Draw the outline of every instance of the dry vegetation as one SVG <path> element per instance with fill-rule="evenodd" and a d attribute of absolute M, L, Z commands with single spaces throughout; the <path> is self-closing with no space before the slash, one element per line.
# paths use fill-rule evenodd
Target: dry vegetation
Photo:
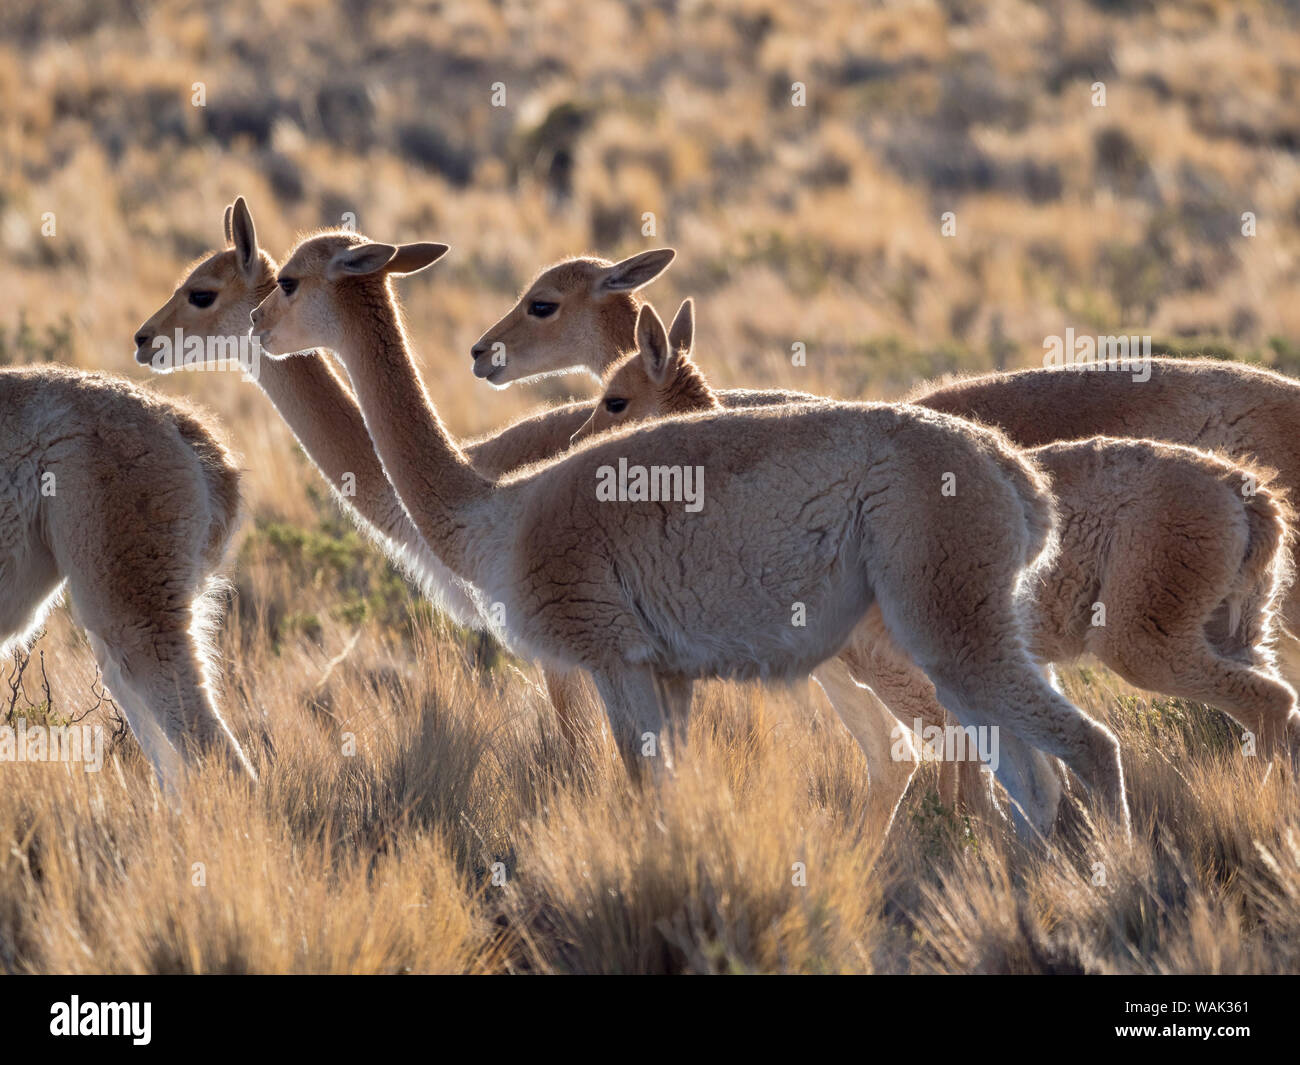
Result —
<path fill-rule="evenodd" d="M 935 372 L 1034 364 L 1047 332 L 1151 332 L 1168 351 L 1208 350 L 1300 372 L 1300 29 L 1283 4 L 1145 3 L 597 3 L 573 20 L 569 4 L 298 1 L 276 5 L 19 0 L 0 12 L 0 363 L 57 360 L 145 377 L 130 359 L 132 331 L 166 297 L 186 261 L 214 245 L 225 203 L 247 194 L 269 249 L 349 211 L 379 239 L 442 239 L 454 253 L 402 289 L 430 388 L 457 432 L 479 432 L 584 385 L 569 379 L 497 394 L 470 378 L 468 348 L 541 263 L 587 250 L 613 257 L 667 243 L 681 256 L 653 293 L 663 309 L 689 294 L 699 301 L 698 357 L 719 384 L 782 385 L 849 397 L 892 397 Z M 884 851 L 862 833 L 864 763 L 817 693 L 706 685 L 681 771 L 661 796 L 631 792 L 602 736 L 576 763 L 564 753 L 533 667 L 435 618 L 342 519 L 258 391 L 231 375 L 179 375 L 153 384 L 200 398 L 225 422 L 244 457 L 249 515 L 230 569 L 237 591 L 223 638 L 228 706 L 263 775 L 256 789 L 207 771 L 170 810 L 128 738 L 99 775 L 42 766 L 0 766 L 0 971 L 834 971 L 1223 972 L 1300 970 L 1300 805 L 1293 776 L 1236 755 L 1234 728 L 1217 713 L 1129 693 L 1099 670 L 1070 673 L 1072 694 L 1119 730 L 1130 774 L 1137 843 L 1130 849 L 1073 810 L 1052 850 L 1028 852 L 996 830 L 959 821 L 919 778 Z M 12 700 L 0 684 L 0 711 L 58 721 L 93 706 L 94 667 L 83 637 L 60 610 Z M 790 82 L 807 83 L 809 107 L 789 106 Z M 940 237 L 938 217 L 957 212 L 958 237 Z M 1241 236 L 1241 212 L 1257 213 L 1259 236 Z M 790 365 L 792 342 L 808 344 L 808 367 Z M 495 81 L 507 84 L 507 108 L 487 104 Z M 656 213 L 658 236 L 641 236 L 642 212 Z M 1106 83 L 1107 107 L 1091 106 L 1092 82 Z M 206 83 L 206 107 L 190 106 L 193 82 Z"/>

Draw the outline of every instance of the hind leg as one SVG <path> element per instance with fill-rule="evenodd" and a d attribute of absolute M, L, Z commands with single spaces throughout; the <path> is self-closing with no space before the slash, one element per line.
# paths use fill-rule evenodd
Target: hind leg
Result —
<path fill-rule="evenodd" d="M 1002 728 L 993 734 L 996 738 L 995 751 L 987 764 L 1003 785 L 1013 801 L 1009 817 L 1017 833 L 1023 838 L 1030 838 L 1034 832 L 1044 833 L 1043 824 L 1052 825 L 1064 790 L 1062 776 L 1054 758 L 1025 743 L 1008 730 Z M 983 784 L 989 806 L 997 806 L 987 781 Z M 1030 809 L 1040 809 L 1047 812 L 1037 819 L 1030 815 Z"/>
<path fill-rule="evenodd" d="M 51 551 L 68 580 L 72 607 L 79 623 L 94 637 L 105 679 L 162 778 L 175 777 L 171 762 L 186 763 L 195 753 L 218 751 L 251 776 L 251 767 L 216 709 L 205 670 L 203 622 L 212 604 L 206 594 L 208 573 L 204 560 L 218 538 L 213 531 L 214 511 L 200 464 L 189 447 L 177 450 L 156 441 L 142 453 L 104 454 L 94 462 L 72 461 L 58 475 L 58 492 L 47 507 L 47 535 Z"/>
<path fill-rule="evenodd" d="M 105 689 L 120 709 L 132 734 L 136 739 L 164 789 L 173 792 L 178 789 L 184 768 L 183 756 L 168 738 L 160 722 L 155 716 L 146 699 L 127 681 L 123 672 L 121 657 L 93 632 L 88 632 L 89 643 L 101 672 Z"/>
<path fill-rule="evenodd" d="M 1129 647 L 1118 641 L 1104 648 L 1107 653 L 1101 660 L 1135 686 L 1215 706 L 1231 716 L 1256 737 L 1261 752 L 1268 756 L 1286 751 L 1295 756 L 1300 750 L 1300 714 L 1295 690 L 1288 683 L 1242 661 L 1218 654 L 1200 632 L 1171 635 L 1158 649 Z"/>
<path fill-rule="evenodd" d="M 873 606 L 841 655 L 854 679 L 870 688 L 884 703 L 895 720 L 891 723 L 893 731 L 901 731 L 910 737 L 947 736 L 949 728 L 955 724 L 940 702 L 933 683 L 898 644 L 888 630 L 878 607 Z M 955 809 L 965 808 L 981 817 L 994 813 L 988 782 L 981 774 L 978 750 L 966 746 L 949 758 L 946 744 L 940 743 L 916 752 L 918 758 L 926 754 L 939 760 L 938 790 L 941 803 Z"/>
<path fill-rule="evenodd" d="M 885 623 L 901 647 L 932 679 L 940 701 L 962 724 L 995 728 L 1003 747 L 1003 732 L 1062 760 L 1096 791 L 1109 813 L 1128 829 L 1128 815 L 1118 741 L 1106 727 L 1090 718 L 1053 689 L 1025 648 L 1020 611 L 1011 596 L 1016 571 L 1000 573 L 997 562 L 982 566 L 969 565 L 950 588 L 935 575 L 892 590 L 883 580 L 877 590 Z M 1060 788 L 1046 785 L 1037 772 L 1016 772 L 1020 759 L 1001 760 L 995 774 L 1038 832 L 1047 833 L 1054 818 Z"/>
<path fill-rule="evenodd" d="M 602 700 L 616 746 L 633 780 L 642 780 L 647 775 L 657 779 L 673 767 L 666 729 L 675 707 L 666 705 L 660 690 L 661 685 L 653 670 L 646 666 L 623 665 L 606 670 L 592 670 L 592 676 Z M 667 698 L 681 701 L 682 685 L 672 685 Z"/>
<path fill-rule="evenodd" d="M 581 710 L 584 685 L 581 672 L 577 670 L 562 670 L 543 667 L 543 678 L 548 697 L 554 709 L 561 736 L 570 754 L 575 754 L 579 750 L 582 731 Z"/>
<path fill-rule="evenodd" d="M 1128 815 L 1119 745 L 1114 735 L 1051 689 L 1026 657 L 1018 663 L 1011 653 L 1005 657 L 990 655 L 981 661 L 968 660 L 957 670 L 945 662 L 931 663 L 931 674 L 943 700 L 963 723 L 996 728 L 1000 751 L 1010 751 L 1016 739 L 1064 760 L 1098 795 L 1107 812 L 1128 829 Z M 1024 758 L 1000 756 L 995 774 L 1036 830 L 1044 834 L 1051 828 L 1060 794 L 1059 777 L 1033 756 L 1034 769 L 1024 769 Z"/>
<path fill-rule="evenodd" d="M 194 755 L 216 753 L 237 770 L 255 778 L 252 767 L 216 707 L 192 625 L 192 608 L 187 608 L 134 619 L 118 614 L 111 618 L 89 616 L 82 621 L 91 634 L 107 687 L 121 706 L 162 782 L 174 785 L 178 766 L 191 760 Z"/>
<path fill-rule="evenodd" d="M 1255 735 L 1260 750 L 1269 756 L 1288 747 L 1293 755 L 1300 754 L 1300 716 L 1296 712 L 1296 691 L 1273 673 L 1266 637 L 1268 627 L 1255 612 L 1243 615 L 1238 630 L 1260 635 L 1260 647 L 1241 647 L 1236 655 L 1231 652 L 1235 639 L 1224 622 L 1224 590 L 1236 576 L 1222 553 L 1205 557 L 1171 548 L 1159 567 L 1151 568 L 1143 578 L 1118 576 L 1103 587 L 1103 597 L 1113 604 L 1109 625 L 1094 630 L 1089 645 L 1100 660 L 1138 687 L 1213 705 L 1227 713 Z"/>
<path fill-rule="evenodd" d="M 871 829 L 882 836 L 888 832 L 898 806 L 916 770 L 918 757 L 912 734 L 869 688 L 857 682 L 842 657 L 825 662 L 812 673 L 813 679 L 821 686 L 837 715 L 858 744 L 866 759 L 868 772 L 867 821 Z"/>

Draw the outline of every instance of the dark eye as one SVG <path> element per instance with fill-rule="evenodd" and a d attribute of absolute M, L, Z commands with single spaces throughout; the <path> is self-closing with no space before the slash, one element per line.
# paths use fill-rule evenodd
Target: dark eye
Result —
<path fill-rule="evenodd" d="M 206 308 L 211 306 L 215 300 L 217 293 L 213 291 L 203 290 L 194 290 L 189 293 L 188 298 L 190 304 L 199 308 Z"/>
<path fill-rule="evenodd" d="M 528 314 L 540 318 L 546 318 L 552 315 L 558 308 L 558 303 L 533 300 L 529 303 Z"/>
<path fill-rule="evenodd" d="M 280 278 L 277 282 L 280 289 L 285 296 L 292 296 L 298 286 L 298 280 L 291 278 Z"/>
<path fill-rule="evenodd" d="M 605 409 L 610 413 L 616 414 L 622 412 L 626 409 L 628 401 L 626 398 L 606 398 L 604 402 Z"/>

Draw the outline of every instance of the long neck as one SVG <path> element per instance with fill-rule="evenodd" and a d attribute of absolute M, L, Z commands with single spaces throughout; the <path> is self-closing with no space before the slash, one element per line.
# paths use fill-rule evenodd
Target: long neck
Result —
<path fill-rule="evenodd" d="M 627 293 L 616 296 L 605 303 L 597 320 L 596 336 L 583 346 L 590 354 L 590 361 L 585 368 L 597 377 L 602 379 L 611 367 L 636 348 L 636 327 L 641 301 L 635 293 Z"/>
<path fill-rule="evenodd" d="M 333 367 L 327 353 L 317 350 L 282 358 L 261 358 L 254 380 L 292 432 L 300 446 L 338 496 L 342 505 L 373 530 L 418 556 L 424 546 L 381 466 L 352 391 Z M 275 286 L 273 277 L 254 292 L 254 307 L 267 297 Z"/>
<path fill-rule="evenodd" d="M 311 351 L 283 358 L 265 358 L 260 362 L 257 383 L 326 481 L 335 489 L 344 505 L 381 534 L 415 551 L 422 540 L 403 508 L 376 455 L 361 412 L 350 389 L 330 364 L 329 356 L 321 351 Z"/>
<path fill-rule="evenodd" d="M 381 300 L 363 300 L 343 324 L 343 339 L 339 353 L 351 378 L 366 427 L 386 473 L 417 530 L 442 561 L 461 578 L 476 582 L 475 543 L 481 526 L 469 522 L 468 509 L 492 496 L 494 485 L 476 473 L 463 453 L 446 431 L 425 390 L 414 363 L 401 321 L 384 279 Z"/>

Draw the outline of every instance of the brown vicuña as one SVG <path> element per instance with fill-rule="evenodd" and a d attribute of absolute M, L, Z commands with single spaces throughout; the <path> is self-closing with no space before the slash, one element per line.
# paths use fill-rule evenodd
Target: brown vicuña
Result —
<path fill-rule="evenodd" d="M 1090 652 L 1136 687 L 1216 705 L 1255 735 L 1262 752 L 1300 751 L 1300 719 L 1294 690 L 1277 675 L 1274 656 L 1277 605 L 1292 581 L 1288 547 L 1291 513 L 1286 500 L 1268 487 L 1268 473 L 1191 448 L 1152 441 L 1099 437 L 1036 447 L 1027 453 L 1051 478 L 1059 519 L 1061 549 L 1027 596 L 1030 650 L 1040 662 L 1065 663 Z M 693 314 L 690 300 L 683 304 L 667 337 L 652 307 L 644 305 L 637 332 L 638 350 L 611 367 L 595 411 L 574 440 L 646 419 L 717 409 L 716 398 L 692 356 Z M 840 655 L 853 679 L 872 687 L 908 727 L 943 723 L 933 686 L 918 669 L 906 667 L 890 644 L 878 640 L 868 623 Z M 902 771 L 880 759 L 883 739 L 867 749 L 871 781 L 881 779 L 888 795 L 907 786 Z"/>
<path fill-rule="evenodd" d="M 480 337 L 471 350 L 474 374 L 497 386 L 568 371 L 592 368 L 590 353 L 602 353 L 612 361 L 629 348 L 641 302 L 638 292 L 669 267 L 676 254 L 671 248 L 643 252 L 617 263 L 594 257 L 569 258 L 540 271 L 511 310 Z"/>
<path fill-rule="evenodd" d="M 381 465 L 352 392 L 323 351 L 303 351 L 290 358 L 262 359 L 253 377 L 333 491 L 340 505 L 418 585 L 427 597 L 462 625 L 483 626 L 475 594 L 429 549 L 406 514 Z M 173 343 L 177 329 L 182 336 L 225 341 L 247 335 L 250 313 L 275 287 L 276 262 L 259 246 L 251 212 L 241 196 L 224 212 L 225 249 L 209 254 L 192 267 L 167 302 L 140 327 L 134 337 L 136 362 L 164 370 L 170 366 L 155 356 L 164 342 Z M 490 479 L 560 453 L 593 410 L 591 400 L 548 409 L 521 419 L 497 433 L 463 443 L 462 450 L 477 471 Z M 595 281 L 606 294 L 593 304 L 609 313 L 636 312 L 635 286 L 651 280 L 673 257 L 670 252 L 654 272 L 647 274 L 639 256 Z M 552 669 L 544 669 L 547 690 L 567 739 L 575 744 L 574 722 L 581 702 L 581 677 Z M 718 393 L 724 406 L 751 407 L 813 398 L 797 392 L 733 390 Z"/>
<path fill-rule="evenodd" d="M 694 680 L 703 677 L 786 679 L 803 675 L 838 652 L 875 602 L 891 634 L 932 679 L 948 708 L 965 723 L 994 725 L 1068 762 L 1127 828 L 1122 770 L 1115 737 L 1053 690 L 1034 664 L 1024 643 L 1018 593 L 1051 547 L 1052 512 L 1042 475 L 993 431 L 915 407 L 823 402 L 695 414 L 604 437 L 559 458 L 492 481 L 478 474 L 441 424 L 416 370 L 389 278 L 423 269 L 446 251 L 442 244 L 371 244 L 354 233 L 335 230 L 302 240 L 277 274 L 277 287 L 253 314 L 254 329 L 268 353 L 329 347 L 343 360 L 382 464 L 420 534 L 452 570 L 500 607 L 506 644 L 556 666 L 587 669 L 596 682 L 620 752 L 632 766 L 643 756 L 664 754 L 665 726 L 686 716 Z M 695 513 L 678 501 L 601 500 L 613 469 L 705 470 L 708 502 Z M 1046 828 L 1049 812 L 1007 781 L 1035 824 Z"/>
<path fill-rule="evenodd" d="M 219 583 L 212 579 L 239 518 L 239 474 L 233 458 L 204 418 L 190 406 L 150 394 L 122 378 L 59 367 L 41 366 L 0 370 L 0 470 L 0 650 L 26 647 L 67 585 L 75 618 L 85 630 L 107 687 L 163 783 L 172 787 L 196 752 L 217 751 L 252 776 L 252 769 L 216 707 L 210 639 L 219 610 Z"/>

